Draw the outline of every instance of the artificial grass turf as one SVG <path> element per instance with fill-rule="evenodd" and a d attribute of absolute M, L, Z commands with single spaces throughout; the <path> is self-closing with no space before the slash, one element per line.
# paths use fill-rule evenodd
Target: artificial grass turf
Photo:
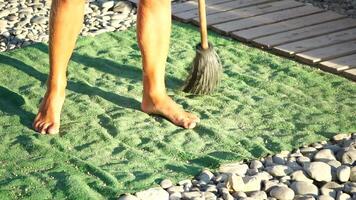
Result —
<path fill-rule="evenodd" d="M 80 38 L 69 66 L 67 97 L 62 114 L 61 134 L 56 136 L 40 136 L 31 130 L 31 124 L 37 110 L 37 106 L 45 91 L 45 84 L 48 71 L 48 53 L 46 44 L 37 44 L 21 49 L 0 54 L 0 199 L 61 199 L 66 197 L 70 199 L 91 199 L 114 198 L 125 192 L 132 192 L 145 189 L 156 184 L 163 178 L 170 178 L 176 181 L 191 177 L 205 167 L 215 169 L 220 163 L 260 157 L 268 153 L 274 153 L 329 138 L 336 133 L 356 131 L 356 88 L 354 83 L 345 79 L 247 46 L 213 33 L 210 34 L 210 40 L 216 48 L 223 62 L 224 74 L 220 87 L 215 94 L 208 96 L 191 96 L 181 92 L 180 88 L 189 70 L 189 65 L 195 54 L 195 45 L 199 40 L 199 34 L 196 28 L 186 24 L 174 23 L 170 53 L 167 62 L 167 84 L 170 95 L 186 109 L 201 116 L 201 123 L 194 130 L 186 130 L 176 127 L 161 117 L 150 116 L 140 111 L 140 101 L 142 89 L 140 55 L 135 39 L 135 30 L 103 34 L 94 38 Z"/>

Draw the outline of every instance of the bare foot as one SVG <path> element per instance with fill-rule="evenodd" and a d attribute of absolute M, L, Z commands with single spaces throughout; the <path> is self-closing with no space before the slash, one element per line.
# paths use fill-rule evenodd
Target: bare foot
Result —
<path fill-rule="evenodd" d="M 60 122 L 60 115 L 62 107 L 64 102 L 65 96 L 64 92 L 51 92 L 47 91 L 39 107 L 39 110 L 37 115 L 33 123 L 33 128 L 38 132 L 42 134 L 55 134 L 59 132 Z"/>
<path fill-rule="evenodd" d="M 200 120 L 198 117 L 193 114 L 186 112 L 167 95 L 166 94 L 164 95 L 157 95 L 157 97 L 149 97 L 148 95 L 144 95 L 143 98 L 141 108 L 143 112 L 150 114 L 157 114 L 162 116 L 166 118 L 176 125 L 184 128 L 191 129 L 195 127 L 196 125 Z"/>

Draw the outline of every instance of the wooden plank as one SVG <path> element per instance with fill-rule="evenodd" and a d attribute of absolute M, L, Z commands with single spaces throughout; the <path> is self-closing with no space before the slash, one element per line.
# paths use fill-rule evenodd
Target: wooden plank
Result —
<path fill-rule="evenodd" d="M 330 45 L 355 39 L 356 39 L 356 28 L 352 28 L 354 29 L 349 29 L 342 31 L 331 33 L 328 34 L 315 37 L 286 44 L 274 47 L 273 50 L 281 54 L 288 56 L 298 53 Z"/>
<path fill-rule="evenodd" d="M 321 35 L 351 28 L 356 27 L 356 20 L 351 18 L 345 18 L 347 19 L 342 19 L 324 23 L 316 25 L 306 27 L 290 31 L 280 33 L 264 37 L 259 38 L 252 41 L 255 44 L 260 45 L 258 46 L 272 47 L 288 43 Z"/>
<path fill-rule="evenodd" d="M 233 32 L 231 35 L 235 38 L 240 40 L 249 41 L 250 41 L 257 38 L 267 36 L 274 34 L 288 31 L 297 29 L 303 27 L 314 25 L 333 20 L 342 19 L 340 18 L 345 18 L 344 16 L 337 14 L 333 12 L 329 11 L 330 12 L 326 12 L 318 13 L 302 17 L 288 20 L 277 23 L 262 26 L 240 31 Z"/>
<path fill-rule="evenodd" d="M 185 12 L 191 10 L 195 10 L 196 13 L 197 11 L 198 5 L 197 0 L 190 0 L 192 1 L 188 1 L 181 3 L 177 3 L 172 5 L 172 12 L 173 16 L 178 13 Z M 233 1 L 231 0 L 206 0 L 206 5 L 209 6 L 217 4 L 220 4 L 226 2 Z"/>
<path fill-rule="evenodd" d="M 220 12 L 224 12 L 229 10 L 251 6 L 266 3 L 271 2 L 271 0 L 253 0 L 255 1 L 247 0 L 241 0 L 237 1 L 234 1 L 222 3 L 214 5 L 208 5 L 206 9 L 207 15 L 208 15 Z M 194 10 L 190 10 L 185 12 L 181 12 L 174 15 L 174 17 L 184 22 L 188 22 L 190 20 L 194 18 L 199 18 L 197 9 Z"/>
<path fill-rule="evenodd" d="M 233 31 L 241 30 L 254 27 L 278 22 L 297 17 L 313 14 L 313 13 L 324 12 L 324 11 L 318 8 L 311 6 L 303 6 L 301 7 L 293 8 L 280 11 L 263 15 L 261 15 L 249 18 L 227 22 L 219 24 L 212 25 L 211 28 L 219 32 L 226 33 Z"/>
<path fill-rule="evenodd" d="M 343 71 L 342 74 L 344 76 L 347 78 L 352 79 L 350 80 L 356 81 L 356 67 L 355 69 L 351 69 Z"/>
<path fill-rule="evenodd" d="M 313 64 L 322 61 L 328 60 L 339 57 L 356 53 L 356 40 L 352 40 L 354 41 L 350 41 L 333 45 L 321 48 L 299 53 L 295 55 L 296 59 L 309 64 Z"/>
<path fill-rule="evenodd" d="M 264 14 L 295 7 L 303 6 L 305 4 L 295 1 L 290 1 L 286 0 L 284 1 L 270 2 L 253 6 L 246 7 L 232 10 L 225 12 L 221 12 L 213 14 L 209 13 L 208 13 L 207 17 L 207 21 L 208 25 L 211 25 L 224 22 L 251 17 Z M 198 24 L 199 20 L 199 18 L 197 17 L 191 20 L 194 24 Z"/>
<path fill-rule="evenodd" d="M 177 13 L 182 12 L 189 10 L 196 9 L 198 5 L 196 1 L 185 1 L 187 2 L 179 3 L 172 5 L 172 13 L 173 15 Z"/>
<path fill-rule="evenodd" d="M 349 69 L 354 68 L 356 68 L 356 54 L 352 54 L 347 56 L 341 57 L 335 59 L 324 61 L 319 64 L 319 67 L 324 70 L 329 71 L 336 73 Z"/>

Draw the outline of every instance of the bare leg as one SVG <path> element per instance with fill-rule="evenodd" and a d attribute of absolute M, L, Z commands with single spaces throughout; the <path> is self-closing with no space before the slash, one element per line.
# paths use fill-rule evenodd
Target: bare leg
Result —
<path fill-rule="evenodd" d="M 192 114 L 185 111 L 178 105 L 166 94 L 165 81 L 165 65 L 168 53 L 171 27 L 171 0 L 140 0 L 140 3 L 138 11 L 138 40 L 142 55 L 143 69 L 143 90 L 142 110 L 147 113 L 152 114 L 158 114 L 167 118 L 176 125 L 186 128 L 194 128 L 199 120 L 199 118 Z"/>
<path fill-rule="evenodd" d="M 49 47 L 50 67 L 50 71 L 47 84 L 47 90 L 43 100 L 42 101 L 37 115 L 34 121 L 33 126 L 36 131 L 44 134 L 48 133 L 50 134 L 59 132 L 61 110 L 65 99 L 65 90 L 67 82 L 66 75 L 67 65 L 74 48 L 77 37 L 81 29 L 83 21 L 85 0 L 52 0 L 52 3 L 50 19 L 50 36 Z"/>

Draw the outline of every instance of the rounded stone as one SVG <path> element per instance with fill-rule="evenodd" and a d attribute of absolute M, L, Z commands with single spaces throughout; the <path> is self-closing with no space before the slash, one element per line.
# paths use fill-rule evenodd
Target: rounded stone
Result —
<path fill-rule="evenodd" d="M 350 136 L 347 134 L 338 134 L 334 136 L 333 137 L 332 139 L 337 142 L 342 141 L 340 140 L 348 139 Z"/>
<path fill-rule="evenodd" d="M 325 181 L 327 182 L 332 180 L 331 167 L 327 164 L 326 163 L 317 161 L 318 162 L 312 162 L 309 164 L 305 165 L 305 170 L 311 178 L 312 178 L 317 181 Z"/>
<path fill-rule="evenodd" d="M 343 164 L 348 164 L 352 165 L 355 161 L 356 163 L 356 151 L 355 149 L 351 149 L 347 151 L 346 151 L 342 154 L 342 158 L 341 159 L 343 160 L 341 160 Z"/>
<path fill-rule="evenodd" d="M 267 172 L 271 174 L 272 176 L 277 177 L 282 177 L 288 175 L 294 171 L 289 167 L 284 165 L 273 165 L 275 166 L 268 167 L 266 168 Z"/>
<path fill-rule="evenodd" d="M 208 183 L 214 178 L 214 174 L 208 170 L 203 170 L 201 174 L 197 177 L 198 180 L 203 182 L 207 184 Z"/>
<path fill-rule="evenodd" d="M 295 193 L 295 194 L 300 195 L 318 195 L 318 188 L 314 184 L 306 182 L 296 181 L 291 184 L 290 187 Z"/>
<path fill-rule="evenodd" d="M 338 167 L 336 171 L 337 177 L 340 182 L 347 182 L 349 180 L 351 172 L 351 168 L 349 166 L 343 165 L 339 167 Z"/>
<path fill-rule="evenodd" d="M 169 193 L 163 189 L 159 187 L 157 188 L 150 188 L 150 189 L 139 192 L 136 193 L 136 195 L 139 199 L 144 200 L 169 200 Z"/>
<path fill-rule="evenodd" d="M 267 199 L 267 195 L 265 191 L 253 191 L 255 192 L 251 192 L 249 195 L 249 197 L 250 197 L 256 200 L 263 200 Z"/>
<path fill-rule="evenodd" d="M 258 169 L 263 168 L 263 165 L 261 161 L 257 160 L 252 160 L 250 163 L 249 167 L 252 169 Z"/>
<path fill-rule="evenodd" d="M 294 172 L 290 175 L 292 180 L 297 181 L 301 181 L 306 182 L 313 183 L 313 180 L 307 177 L 303 170 L 299 170 Z"/>
<path fill-rule="evenodd" d="M 330 196 L 326 195 L 320 195 L 319 197 L 318 195 L 318 200 L 333 200 L 335 199 Z"/>
<path fill-rule="evenodd" d="M 275 198 L 279 200 L 293 200 L 295 194 L 293 190 L 287 187 L 279 186 L 275 186 L 270 192 L 270 196 Z"/>
<path fill-rule="evenodd" d="M 323 149 L 319 151 L 314 155 L 314 161 L 323 161 L 336 160 L 335 156 L 332 150 L 328 149 Z"/>
<path fill-rule="evenodd" d="M 356 182 L 356 166 L 354 166 L 351 168 L 350 177 L 350 181 L 352 182 Z"/>
<path fill-rule="evenodd" d="M 175 192 L 171 194 L 170 193 L 169 200 L 181 200 L 182 198 L 182 194 L 178 192 Z"/>
<path fill-rule="evenodd" d="M 161 181 L 160 186 L 164 189 L 170 188 L 172 185 L 173 187 L 173 185 L 172 181 L 168 179 L 165 179 Z"/>
<path fill-rule="evenodd" d="M 119 198 L 118 200 L 141 200 L 139 198 L 133 195 L 130 194 L 126 194 L 120 197 Z"/>

